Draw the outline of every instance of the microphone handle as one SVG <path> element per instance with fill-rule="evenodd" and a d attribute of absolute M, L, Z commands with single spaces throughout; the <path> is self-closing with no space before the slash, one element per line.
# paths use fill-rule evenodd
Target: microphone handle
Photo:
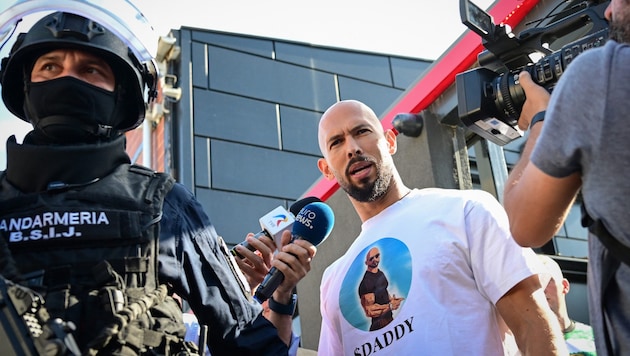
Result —
<path fill-rule="evenodd" d="M 258 287 L 255 293 L 254 298 L 260 303 L 262 303 L 269 298 L 277 288 L 284 280 L 284 274 L 276 268 L 272 267 L 261 283 Z M 296 235 L 292 235 L 290 243 L 292 243 L 296 240 L 302 238 Z"/>
<path fill-rule="evenodd" d="M 273 293 L 277 288 L 284 280 L 284 276 L 282 272 L 278 270 L 274 267 L 272 267 L 259 286 L 256 291 L 254 297 L 259 303 L 263 303 L 266 300 L 270 298 Z"/>

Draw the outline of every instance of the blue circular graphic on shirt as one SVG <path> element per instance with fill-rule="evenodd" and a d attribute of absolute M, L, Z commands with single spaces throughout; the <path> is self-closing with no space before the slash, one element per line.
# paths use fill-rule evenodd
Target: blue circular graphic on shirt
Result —
<path fill-rule="evenodd" d="M 368 331 L 382 328 L 395 318 L 402 308 L 410 289 L 412 276 L 412 269 L 411 256 L 408 247 L 398 239 L 387 237 L 379 240 L 368 246 L 358 254 L 348 270 L 341 286 L 339 297 L 339 303 L 342 314 L 347 321 L 357 329 Z M 383 293 L 387 293 L 391 301 L 394 297 L 393 310 L 389 316 L 385 315 L 392 307 L 384 300 Z M 379 259 L 376 270 L 374 268 L 375 259 Z M 368 273 L 368 265 L 370 265 L 372 274 Z M 380 299 L 380 304 L 373 299 L 376 294 L 376 299 Z M 377 293 L 371 293 L 376 287 Z M 382 289 L 386 284 L 386 291 Z"/>

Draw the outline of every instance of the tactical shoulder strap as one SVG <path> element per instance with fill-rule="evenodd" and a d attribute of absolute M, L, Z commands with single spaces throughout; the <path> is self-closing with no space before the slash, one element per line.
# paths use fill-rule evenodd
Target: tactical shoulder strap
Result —
<path fill-rule="evenodd" d="M 629 266 L 630 266 L 630 247 L 623 244 L 613 236 L 610 233 L 601 220 L 592 218 L 586 210 L 584 202 L 582 205 L 581 209 L 582 215 L 582 226 L 587 227 L 590 232 L 596 236 L 606 248 L 615 258 Z"/>

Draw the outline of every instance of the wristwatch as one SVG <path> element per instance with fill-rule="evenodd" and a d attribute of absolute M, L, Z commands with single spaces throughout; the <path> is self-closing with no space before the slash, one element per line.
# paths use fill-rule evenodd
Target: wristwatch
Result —
<path fill-rule="evenodd" d="M 541 111 L 534 115 L 534 116 L 530 122 L 529 126 L 530 130 L 536 122 L 542 121 L 545 119 L 545 115 L 546 111 Z"/>
<path fill-rule="evenodd" d="M 279 314 L 286 315 L 292 315 L 294 314 L 297 302 L 297 294 L 293 293 L 291 297 L 291 301 L 287 304 L 281 304 L 277 302 L 271 297 L 268 302 L 268 305 L 271 310 Z"/>

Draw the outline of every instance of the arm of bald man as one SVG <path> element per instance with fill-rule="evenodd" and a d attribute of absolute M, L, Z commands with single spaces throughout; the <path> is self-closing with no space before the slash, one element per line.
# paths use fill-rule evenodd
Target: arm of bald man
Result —
<path fill-rule="evenodd" d="M 538 275 L 533 275 L 523 280 L 517 284 L 498 300 L 496 306 L 501 316 L 514 335 L 519 349 L 523 355 L 534 355 L 538 356 L 549 355 L 567 355 L 568 351 L 557 319 L 549 307 L 544 294 Z"/>

